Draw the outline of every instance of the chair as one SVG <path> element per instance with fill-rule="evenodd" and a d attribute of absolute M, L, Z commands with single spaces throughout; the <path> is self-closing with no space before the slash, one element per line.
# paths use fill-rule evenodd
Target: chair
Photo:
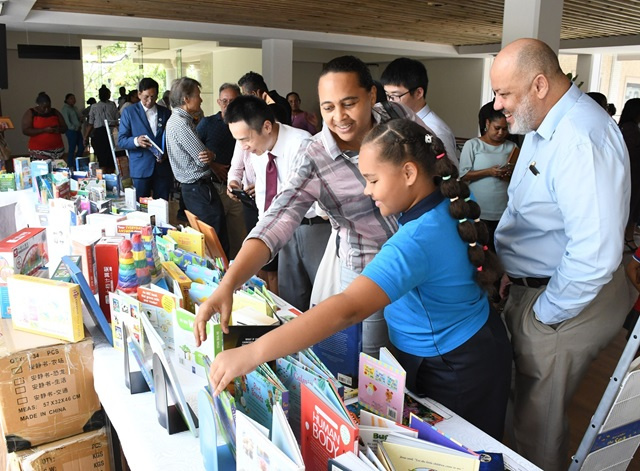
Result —
<path fill-rule="evenodd" d="M 186 209 L 185 212 L 190 226 L 194 229 L 204 234 L 206 251 L 208 256 L 212 258 L 218 257 L 222 260 L 225 271 L 228 269 L 228 259 L 222 247 L 216 232 L 214 228 L 208 224 L 202 221 L 195 215 Z"/>

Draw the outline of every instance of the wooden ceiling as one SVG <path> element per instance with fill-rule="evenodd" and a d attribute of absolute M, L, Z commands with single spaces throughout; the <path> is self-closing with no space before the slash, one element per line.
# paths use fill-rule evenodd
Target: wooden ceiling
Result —
<path fill-rule="evenodd" d="M 201 22 L 254 27 L 268 27 L 307 31 L 344 34 L 462 46 L 501 43 L 504 0 L 359 0 L 348 2 L 337 0 L 270 0 L 262 2 L 251 0 L 37 0 L 33 9 L 65 12 Z M 640 34 L 640 0 L 564 0 L 561 39 L 579 39 L 634 35 Z"/>

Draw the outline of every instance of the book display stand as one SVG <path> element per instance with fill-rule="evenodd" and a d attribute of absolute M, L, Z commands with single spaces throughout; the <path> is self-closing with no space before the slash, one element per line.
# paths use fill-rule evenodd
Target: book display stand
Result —
<path fill-rule="evenodd" d="M 235 471 L 236 467 L 236 461 L 227 444 L 225 443 L 219 445 L 218 436 L 220 432 L 218 429 L 218 419 L 212 403 L 212 398 L 207 390 L 203 389 L 198 392 L 198 408 L 200 419 L 199 429 L 200 449 L 206 471 Z"/>
<path fill-rule="evenodd" d="M 176 404 L 177 402 L 172 384 L 161 360 L 157 353 L 153 354 L 153 374 L 155 389 L 155 399 L 158 418 L 158 422 L 167 430 L 170 435 L 189 430 L 186 420 L 184 419 L 180 410 Z M 196 415 L 188 404 L 186 404 L 187 409 L 183 413 L 190 414 L 195 426 L 198 427 L 198 419 Z"/>
<path fill-rule="evenodd" d="M 136 394 L 150 391 L 149 385 L 147 383 L 142 372 L 140 371 L 131 371 L 130 365 L 129 346 L 127 339 L 129 338 L 127 326 L 123 324 L 124 340 L 123 344 L 124 352 L 124 366 L 125 384 L 132 394 Z"/>
<path fill-rule="evenodd" d="M 603 470 L 626 470 L 640 444 L 640 361 L 633 361 L 640 346 L 640 322 L 637 322 L 633 330 L 612 376 L 587 430 L 569 467 L 569 471 L 588 470 L 598 471 Z"/>

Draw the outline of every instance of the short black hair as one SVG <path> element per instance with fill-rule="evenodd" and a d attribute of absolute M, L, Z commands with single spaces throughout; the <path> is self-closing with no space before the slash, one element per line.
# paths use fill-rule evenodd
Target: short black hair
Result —
<path fill-rule="evenodd" d="M 46 103 L 47 103 L 51 104 L 51 100 L 49 96 L 44 91 L 39 93 L 35 100 L 36 104 L 40 105 Z"/>
<path fill-rule="evenodd" d="M 335 58 L 324 65 L 320 75 L 321 77 L 329 73 L 355 73 L 357 74 L 360 86 L 368 91 L 375 85 L 368 66 L 361 60 L 354 56 L 348 55 Z"/>
<path fill-rule="evenodd" d="M 404 57 L 395 60 L 388 64 L 381 76 L 380 82 L 384 85 L 389 85 L 402 86 L 410 90 L 414 90 L 418 88 L 422 88 L 426 97 L 428 85 L 428 76 L 426 67 L 420 61 Z"/>
<path fill-rule="evenodd" d="M 238 85 L 243 88 L 250 92 L 255 92 L 260 91 L 267 92 L 268 88 L 262 76 L 256 72 L 250 71 L 242 76 L 238 81 Z"/>
<path fill-rule="evenodd" d="M 226 110 L 224 122 L 228 124 L 244 121 L 254 131 L 261 132 L 263 126 L 265 121 L 269 121 L 273 124 L 275 120 L 273 112 L 267 103 L 263 100 L 257 97 L 249 95 L 245 95 L 237 98 L 229 104 Z"/>
<path fill-rule="evenodd" d="M 293 95 L 295 95 L 300 101 L 300 95 L 296 92 L 292 91 L 287 94 L 285 98 L 288 102 L 289 97 Z"/>
<path fill-rule="evenodd" d="M 72 93 L 67 93 L 65 96 L 64 102 L 67 102 L 68 99 L 73 96 L 74 97 L 76 96 Z"/>
<path fill-rule="evenodd" d="M 138 92 L 142 92 L 149 89 L 155 89 L 157 94 L 159 91 L 159 84 L 155 80 L 151 78 L 146 77 L 141 79 L 138 85 Z"/>

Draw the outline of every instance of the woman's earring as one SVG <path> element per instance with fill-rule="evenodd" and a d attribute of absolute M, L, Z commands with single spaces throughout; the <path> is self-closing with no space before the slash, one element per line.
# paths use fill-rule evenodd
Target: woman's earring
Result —
<path fill-rule="evenodd" d="M 488 130 L 486 126 L 485 125 L 484 130 L 486 132 Z"/>

